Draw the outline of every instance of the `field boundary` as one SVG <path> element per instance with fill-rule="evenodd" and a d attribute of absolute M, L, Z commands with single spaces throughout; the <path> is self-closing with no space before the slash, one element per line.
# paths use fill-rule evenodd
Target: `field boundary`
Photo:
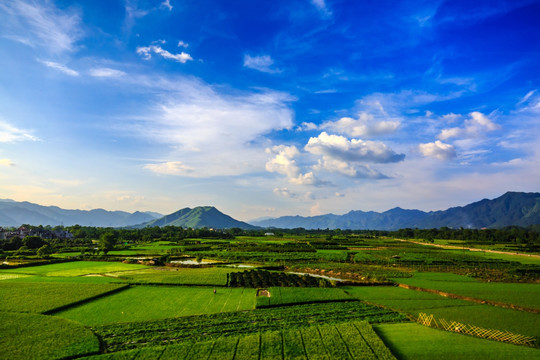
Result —
<path fill-rule="evenodd" d="M 481 338 L 521 345 L 534 346 L 535 338 L 533 337 L 516 334 L 510 332 L 483 328 L 472 325 L 460 323 L 455 321 L 448 321 L 441 318 L 437 319 L 432 315 L 428 315 L 424 313 L 420 313 L 417 319 L 418 323 L 425 326 L 468 335 Z"/>
<path fill-rule="evenodd" d="M 81 305 L 85 304 L 104 297 L 115 294 L 128 289 L 131 287 L 128 283 L 115 289 L 87 298 L 68 304 L 46 311 L 40 314 L 47 315 L 52 315 L 59 312 Z"/>
<path fill-rule="evenodd" d="M 540 314 L 540 309 L 528 308 L 528 307 L 490 300 L 480 299 L 446 292 L 438 290 L 419 287 L 402 283 L 398 283 L 399 287 L 411 290 L 418 291 L 426 292 L 435 294 L 449 298 L 463 300 L 480 304 L 486 304 L 498 307 L 507 308 L 509 309 L 523 311 L 536 314 Z"/>

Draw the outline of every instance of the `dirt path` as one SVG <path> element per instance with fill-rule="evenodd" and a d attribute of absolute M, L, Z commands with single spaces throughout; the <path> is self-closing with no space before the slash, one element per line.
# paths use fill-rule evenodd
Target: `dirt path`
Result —
<path fill-rule="evenodd" d="M 403 239 L 395 239 L 404 242 L 408 242 L 427 246 L 431 246 L 448 249 L 453 249 L 460 250 L 464 249 L 475 252 L 485 252 L 498 254 L 509 255 L 514 255 L 528 257 L 540 258 L 540 255 L 509 252 L 493 250 L 487 250 L 475 248 L 466 247 L 450 245 L 446 245 L 427 243 L 422 242 Z"/>

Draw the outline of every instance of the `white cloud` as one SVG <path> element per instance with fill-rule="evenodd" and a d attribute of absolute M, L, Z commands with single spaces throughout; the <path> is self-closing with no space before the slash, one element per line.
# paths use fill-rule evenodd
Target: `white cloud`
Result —
<path fill-rule="evenodd" d="M 168 162 L 158 163 L 152 164 L 148 164 L 144 166 L 144 168 L 158 174 L 169 175 L 175 175 L 179 176 L 192 174 L 191 173 L 195 170 L 190 167 L 185 165 L 179 161 L 172 161 Z"/>
<path fill-rule="evenodd" d="M 333 135 L 329 135 L 323 131 L 319 136 L 310 138 L 304 149 L 312 154 L 321 155 L 343 161 L 385 163 L 389 163 L 402 161 L 406 155 L 395 153 L 392 149 L 382 142 L 366 141 L 359 139 L 355 139 L 349 140 L 343 136 Z"/>
<path fill-rule="evenodd" d="M 7 123 L 0 120 L 0 143 L 9 143 L 21 141 L 37 141 L 38 139 L 34 136 L 30 134 L 25 130 L 19 129 Z"/>
<path fill-rule="evenodd" d="M 168 11 L 172 11 L 173 7 L 170 3 L 170 0 L 164 0 L 160 5 L 160 7 L 168 9 Z"/>
<path fill-rule="evenodd" d="M 376 170 L 371 168 L 366 165 L 351 163 L 341 160 L 332 158 L 324 155 L 317 165 L 314 166 L 314 169 L 318 171 L 326 171 L 334 173 L 339 173 L 348 177 L 359 179 L 384 179 L 388 177 Z"/>
<path fill-rule="evenodd" d="M 318 130 L 319 127 L 314 123 L 310 122 L 302 122 L 300 126 L 297 129 L 300 131 L 307 131 Z"/>
<path fill-rule="evenodd" d="M 438 137 L 441 140 L 446 140 L 452 138 L 461 138 L 470 139 L 475 138 L 482 137 L 488 132 L 497 130 L 501 127 L 490 120 L 487 116 L 480 112 L 475 111 L 469 114 L 470 118 L 464 122 L 463 127 L 456 127 L 442 130 Z"/>
<path fill-rule="evenodd" d="M 0 25 L 7 29 L 5 32 L 9 32 L 8 37 L 26 45 L 48 49 L 52 53 L 70 52 L 76 50 L 76 42 L 82 37 L 82 31 L 80 26 L 81 20 L 79 15 L 74 9 L 69 9 L 64 11 L 56 8 L 50 1 L 45 0 L 40 2 L 32 1 L 15 0 L 13 1 L 4 1 L 0 2 L 0 10 L 9 15 L 3 19 L 4 24 Z"/>
<path fill-rule="evenodd" d="M 244 54 L 244 61 L 243 66 L 249 68 L 262 72 L 269 73 L 273 74 L 283 72 L 279 69 L 271 67 L 275 63 L 269 55 L 253 56 L 248 55 L 250 54 Z"/>
<path fill-rule="evenodd" d="M 425 143 L 418 146 L 419 151 L 426 157 L 434 157 L 440 160 L 448 160 L 452 159 L 456 157 L 456 152 L 454 146 L 449 144 L 442 143 L 442 142 L 438 140 L 431 143 Z"/>
<path fill-rule="evenodd" d="M 287 198 L 295 198 L 299 195 L 298 194 L 292 191 L 287 188 L 275 188 L 273 191 L 276 195 Z"/>
<path fill-rule="evenodd" d="M 390 121 L 374 121 L 374 116 L 366 112 L 361 112 L 357 120 L 349 117 L 345 117 L 333 122 L 331 121 L 323 123 L 320 128 L 323 129 L 328 129 L 347 136 L 358 137 L 371 137 L 389 134 L 395 132 L 400 126 L 400 121 L 396 120 Z"/>
<path fill-rule="evenodd" d="M 332 13 L 328 7 L 325 1 L 326 0 L 311 0 L 311 2 L 324 17 L 328 17 L 332 15 Z"/>
<path fill-rule="evenodd" d="M 109 68 L 104 67 L 100 68 L 94 68 L 90 69 L 89 74 L 94 77 L 118 77 L 126 75 L 126 73 L 120 70 Z"/>
<path fill-rule="evenodd" d="M 3 158 L 5 159 L 0 159 L 0 166 L 12 167 L 16 165 L 9 159 Z"/>
<path fill-rule="evenodd" d="M 186 48 L 189 47 L 189 44 L 184 42 L 185 41 L 180 40 L 177 45 L 178 47 L 182 47 Z"/>
<path fill-rule="evenodd" d="M 70 68 L 62 64 L 56 62 L 41 60 L 37 60 L 46 66 L 53 69 L 57 70 L 67 75 L 75 77 L 80 75 L 77 71 Z"/>
<path fill-rule="evenodd" d="M 301 154 L 295 146 L 290 146 L 281 145 L 266 149 L 267 153 L 275 154 L 275 157 L 271 159 L 267 162 L 265 167 L 267 171 L 281 174 L 287 176 L 289 182 L 298 185 L 320 185 L 321 183 L 314 175 L 312 172 L 302 174 L 299 166 L 298 166 L 294 157 L 298 156 Z"/>
<path fill-rule="evenodd" d="M 177 54 L 173 54 L 166 50 L 165 50 L 160 46 L 156 44 L 145 47 L 137 47 L 136 52 L 140 55 L 146 60 L 150 60 L 152 56 L 152 52 L 159 55 L 166 59 L 170 59 L 182 63 L 193 60 L 190 54 L 183 52 Z M 160 42 L 163 43 L 165 42 Z"/>

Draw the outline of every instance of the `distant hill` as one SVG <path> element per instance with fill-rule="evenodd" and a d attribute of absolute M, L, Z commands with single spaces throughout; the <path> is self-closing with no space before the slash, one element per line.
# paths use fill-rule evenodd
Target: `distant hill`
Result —
<path fill-rule="evenodd" d="M 162 215 L 148 212 L 138 212 L 132 213 L 121 211 L 108 211 L 101 209 L 96 209 L 87 211 L 83 210 L 68 210 L 53 206 L 44 206 L 27 202 L 18 202 L 11 200 L 0 200 L 0 226 L 8 227 L 12 226 L 16 227 L 23 224 L 38 225 L 49 225 L 53 226 L 60 225 L 69 226 L 77 224 L 84 226 L 109 227 L 123 227 L 150 221 Z"/>
<path fill-rule="evenodd" d="M 212 206 L 203 206 L 205 207 L 185 208 L 173 213 L 151 221 L 137 225 L 136 228 L 152 227 L 157 226 L 161 227 L 168 226 L 177 226 L 194 228 L 205 228 L 225 229 L 230 228 L 253 229 L 258 227 L 236 220 L 229 216 L 224 214 Z"/>
<path fill-rule="evenodd" d="M 444 211 L 426 212 L 418 210 L 410 210 L 395 208 L 382 213 L 374 212 L 352 211 L 343 215 L 330 214 L 310 217 L 292 216 L 287 216 L 271 219 L 267 219 L 249 222 L 252 224 L 263 227 L 320 229 L 335 228 L 359 230 L 364 229 L 393 230 L 404 228 L 438 228 L 446 226 L 453 228 L 499 228 L 512 225 L 527 227 L 540 224 L 540 193 L 508 192 L 500 197 L 492 200 L 485 199 L 462 207 L 455 207 Z"/>

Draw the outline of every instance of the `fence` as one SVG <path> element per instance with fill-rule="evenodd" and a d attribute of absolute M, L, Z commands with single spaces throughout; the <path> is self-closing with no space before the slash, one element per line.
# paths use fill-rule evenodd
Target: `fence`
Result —
<path fill-rule="evenodd" d="M 420 313 L 418 317 L 417 322 L 425 326 L 436 328 L 444 330 L 492 340 L 511 343 L 519 345 L 524 345 L 533 346 L 535 342 L 535 338 L 518 334 L 511 333 L 507 331 L 503 331 L 483 328 L 472 325 L 464 324 L 454 321 L 447 321 L 443 319 L 435 319 L 433 315 L 428 315 L 424 313 Z"/>

